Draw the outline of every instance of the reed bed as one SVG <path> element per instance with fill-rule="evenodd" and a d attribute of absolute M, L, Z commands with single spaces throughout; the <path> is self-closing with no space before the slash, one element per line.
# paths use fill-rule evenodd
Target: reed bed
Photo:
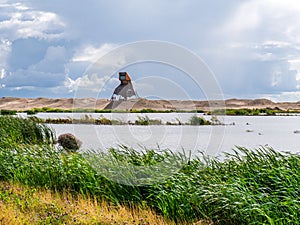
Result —
<path fill-rule="evenodd" d="M 227 154 L 224 160 L 220 161 L 215 158 L 209 158 L 199 153 L 197 157 L 192 158 L 184 153 L 175 153 L 169 150 L 164 151 L 151 149 L 137 150 L 122 146 L 103 151 L 95 151 L 67 154 L 59 148 L 44 142 L 35 141 L 33 146 L 28 140 L 16 145 L 19 141 L 17 137 L 22 137 L 22 132 L 13 130 L 1 128 L 1 142 L 10 139 L 11 145 L 0 145 L 0 180 L 8 182 L 15 182 L 33 187 L 40 187 L 61 193 L 66 192 L 75 196 L 79 194 L 87 198 L 91 196 L 100 201 L 104 200 L 115 205 L 132 205 L 150 208 L 166 218 L 178 223 L 195 223 L 200 220 L 206 220 L 211 221 L 215 224 L 298 224 L 300 220 L 300 169 L 300 156 L 296 154 L 278 152 L 271 148 L 262 148 L 251 150 L 237 146 L 232 154 Z M 31 120 L 24 120 L 23 123 L 31 124 Z M 14 129 L 22 129 L 19 125 L 14 125 Z M 6 117 L 0 121 L 14 119 Z"/>
<path fill-rule="evenodd" d="M 78 119 L 72 118 L 71 117 L 67 118 L 54 118 L 56 119 L 51 118 L 43 119 L 36 117 L 30 117 L 37 121 L 35 122 L 50 124 L 84 124 L 107 125 L 140 125 L 144 126 L 149 125 L 201 125 L 223 125 L 216 116 L 212 116 L 211 120 L 207 120 L 204 118 L 200 116 L 195 115 L 191 116 L 191 117 L 188 122 L 184 123 L 182 123 L 177 117 L 176 122 L 170 122 L 168 121 L 164 123 L 161 120 L 157 119 L 150 119 L 147 115 L 143 116 L 138 116 L 136 120 L 134 121 L 129 121 L 131 120 L 126 121 L 111 119 L 109 119 L 101 115 L 97 118 L 93 118 L 91 115 L 85 114 L 85 115 Z"/>
<path fill-rule="evenodd" d="M 29 118 L 25 119 L 17 117 L 7 116 L 0 116 L 0 147 L 6 144 L 10 145 L 14 143 L 18 144 L 32 144 L 30 145 L 39 144 L 50 144 L 55 142 L 55 133 L 49 126 L 42 124 L 38 123 L 33 119 Z"/>

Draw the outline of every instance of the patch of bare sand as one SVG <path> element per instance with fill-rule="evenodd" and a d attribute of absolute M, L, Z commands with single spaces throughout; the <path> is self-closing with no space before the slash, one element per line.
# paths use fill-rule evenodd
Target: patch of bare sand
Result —
<path fill-rule="evenodd" d="M 149 100 L 141 98 L 137 99 L 132 99 L 125 101 L 112 102 L 106 99 L 82 98 L 83 99 L 63 98 L 58 99 L 42 98 L 22 98 L 4 97 L 0 99 L 0 109 L 21 110 L 26 110 L 36 108 L 41 108 L 45 107 L 61 109 L 98 109 L 100 110 L 112 108 L 118 110 L 129 110 L 133 109 L 140 110 L 144 109 L 163 110 L 210 110 L 218 108 L 225 108 L 224 102 L 220 101 L 206 101 L 184 100 Z M 296 102 L 282 102 L 276 103 L 266 99 L 229 99 L 225 101 L 226 108 L 236 109 L 245 108 L 260 108 L 281 109 L 285 110 L 290 109 L 300 109 L 300 101 Z"/>
<path fill-rule="evenodd" d="M 26 110 L 36 108 L 42 108 L 46 107 L 51 108 L 68 110 L 66 109 L 103 109 L 110 102 L 106 99 L 102 99 L 86 98 L 82 99 L 64 98 L 57 99 L 43 98 L 18 98 L 4 97 L 0 99 L 0 109 L 21 110 Z"/>

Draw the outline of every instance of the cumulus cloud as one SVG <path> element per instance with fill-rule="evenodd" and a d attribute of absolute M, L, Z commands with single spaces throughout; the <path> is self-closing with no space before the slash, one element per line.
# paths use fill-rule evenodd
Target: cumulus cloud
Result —
<path fill-rule="evenodd" d="M 88 74 L 85 75 L 74 80 L 69 77 L 67 77 L 64 83 L 65 87 L 68 88 L 69 92 L 80 92 L 80 94 L 84 93 L 84 95 L 92 94 L 92 96 L 101 92 L 104 92 L 107 88 L 109 85 L 114 84 L 119 80 L 116 78 L 111 78 L 108 76 L 100 76 L 97 74 L 86 75 Z"/>
<path fill-rule="evenodd" d="M 30 37 L 46 39 L 56 39 L 61 38 L 64 34 L 64 29 L 66 25 L 58 15 L 52 12 L 40 11 L 32 9 L 25 4 L 20 2 L 18 3 L 10 3 L 0 4 L 1 14 L 0 18 L 3 18 L 0 22 L 0 31 L 5 39 L 14 40 L 21 38 L 28 38 Z"/>
<path fill-rule="evenodd" d="M 6 86 L 4 79 L 7 77 L 8 71 L 7 72 L 8 64 L 8 58 L 10 54 L 11 50 L 11 43 L 9 40 L 5 39 L 0 39 L 0 88 L 5 88 Z"/>
<path fill-rule="evenodd" d="M 11 1 L 0 1 L 0 30 L 1 34 L 0 45 L 0 53 L 1 87 L 6 89 L 8 94 L 11 91 L 33 91 L 41 87 L 54 87 L 63 83 L 65 69 L 64 65 L 68 59 L 65 47 L 57 45 L 56 42 L 64 37 L 65 24 L 59 16 L 53 12 L 38 10 L 31 7 L 24 1 L 19 2 Z"/>
<path fill-rule="evenodd" d="M 0 72 L 0 79 L 4 79 L 6 77 L 6 73 L 5 69 L 2 68 Z"/>
<path fill-rule="evenodd" d="M 0 58 L 0 64 L 1 66 L 5 66 L 7 58 L 11 50 L 11 42 L 9 40 L 5 39 L 0 39 L 0 53 L 1 51 Z"/>
<path fill-rule="evenodd" d="M 300 88 L 300 58 L 295 59 L 291 60 L 288 61 L 290 65 L 290 69 L 295 71 L 297 72 L 296 77 L 296 81 L 298 82 L 297 87 L 299 90 Z"/>
<path fill-rule="evenodd" d="M 75 51 L 75 53 L 72 59 L 73 62 L 90 62 L 90 63 L 94 62 L 104 55 L 106 54 L 117 47 L 118 47 L 118 45 L 113 43 L 105 43 L 100 46 L 101 47 L 96 47 L 92 45 L 89 45 L 82 47 Z"/>

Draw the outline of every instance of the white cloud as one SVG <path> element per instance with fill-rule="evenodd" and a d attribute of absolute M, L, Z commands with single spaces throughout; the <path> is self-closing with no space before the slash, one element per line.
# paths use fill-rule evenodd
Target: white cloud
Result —
<path fill-rule="evenodd" d="M 3 67 L 0 71 L 0 79 L 4 79 L 6 76 L 6 71 Z"/>
<path fill-rule="evenodd" d="M 28 7 L 24 4 L 20 2 L 13 3 L 9 3 L 9 1 L 7 0 L 1 0 L 0 3 L 0 8 L 4 8 L 12 10 L 12 9 L 16 9 L 21 11 L 23 10 L 27 10 L 30 8 Z"/>
<path fill-rule="evenodd" d="M 100 47 L 96 47 L 92 45 L 88 45 L 83 47 L 76 51 L 72 59 L 73 62 L 84 62 L 82 61 L 94 62 L 100 58 L 102 56 L 106 54 L 117 47 L 118 47 L 118 45 L 113 43 L 104 43 L 106 44 L 102 44 Z"/>
<path fill-rule="evenodd" d="M 290 92 L 282 92 L 278 94 L 270 94 L 262 96 L 258 96 L 259 98 L 264 97 L 269 99 L 275 102 L 281 102 L 285 101 L 294 102 L 298 102 L 300 98 L 300 92 L 298 91 L 292 91 Z"/>
<path fill-rule="evenodd" d="M 107 84 L 111 84 L 114 83 L 118 79 L 114 78 L 110 78 L 109 76 L 104 76 L 102 77 L 96 74 L 92 74 L 90 75 L 85 75 L 74 80 L 69 77 L 67 77 L 64 83 L 64 85 L 69 91 L 70 92 L 82 91 L 92 93 L 98 93 L 105 90 Z"/>
<path fill-rule="evenodd" d="M 298 84 L 297 83 L 297 88 L 300 89 L 300 59 L 293 59 L 295 60 L 290 60 L 288 61 L 290 65 L 290 69 L 293 70 L 297 71 L 296 78 L 296 80 Z"/>
<path fill-rule="evenodd" d="M 234 14 L 226 22 L 221 30 L 226 33 L 228 38 L 233 39 L 246 41 L 253 40 L 265 42 L 265 39 L 269 39 L 270 43 L 276 45 L 280 44 L 299 43 L 300 27 L 300 2 L 296 0 L 288 0 L 284 1 L 276 0 L 252 0 L 244 2 L 238 6 Z M 271 36 L 274 40 L 270 40 Z"/>
<path fill-rule="evenodd" d="M 3 67 L 1 68 L 6 68 L 7 66 L 7 59 L 11 51 L 11 42 L 9 40 L 5 39 L 0 39 L 0 68 Z"/>
<path fill-rule="evenodd" d="M 54 39 L 61 38 L 64 34 L 64 29 L 66 25 L 58 15 L 52 12 L 40 11 L 32 9 L 27 6 L 23 3 L 14 3 L 8 4 L 1 4 L 0 8 L 4 9 L 0 15 L 7 18 L 0 22 L 0 31 L 4 37 L 10 40 L 15 40 L 19 38 L 28 38 L 30 37 L 46 39 Z"/>
<path fill-rule="evenodd" d="M 282 81 L 282 72 L 278 70 L 276 70 L 272 73 L 272 77 L 271 86 L 279 86 Z"/>
<path fill-rule="evenodd" d="M 268 49 L 272 48 L 270 49 L 278 48 L 282 48 L 291 47 L 291 43 L 284 41 L 268 40 L 269 41 L 264 41 L 260 47 L 259 45 L 257 46 L 264 49 Z"/>
<path fill-rule="evenodd" d="M 5 39 L 0 39 L 0 78 L 1 82 L 0 84 L 0 88 L 5 88 L 6 86 L 6 84 L 2 82 L 7 76 L 7 69 L 8 65 L 7 64 L 7 60 L 11 51 L 11 42 Z"/>

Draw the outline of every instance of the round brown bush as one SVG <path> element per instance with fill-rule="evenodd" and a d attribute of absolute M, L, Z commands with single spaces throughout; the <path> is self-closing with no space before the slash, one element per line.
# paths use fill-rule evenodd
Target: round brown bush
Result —
<path fill-rule="evenodd" d="M 64 133 L 66 134 L 62 134 L 58 137 L 58 141 L 59 145 L 63 147 L 66 151 L 75 152 L 81 147 L 82 143 L 81 141 L 72 134 L 70 133 Z"/>

